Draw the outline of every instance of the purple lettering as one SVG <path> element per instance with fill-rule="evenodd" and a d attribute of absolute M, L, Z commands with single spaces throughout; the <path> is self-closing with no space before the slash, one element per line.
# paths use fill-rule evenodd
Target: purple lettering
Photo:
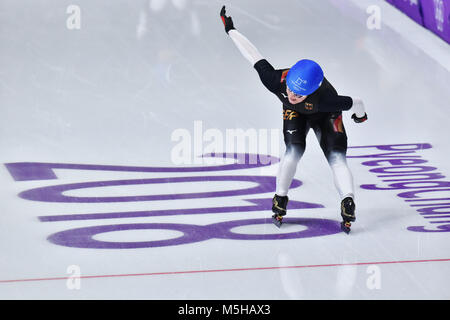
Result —
<path fill-rule="evenodd" d="M 424 172 L 433 171 L 437 169 L 438 168 L 427 166 L 394 166 L 390 167 L 385 167 L 377 168 L 369 170 L 370 172 L 379 173 L 413 173 Z M 406 169 L 410 169 L 411 168 L 417 168 L 417 170 L 397 171 L 398 169 L 402 170 Z"/>
<path fill-rule="evenodd" d="M 415 155 L 410 155 L 411 153 L 413 154 L 416 152 L 414 151 L 401 151 L 397 152 L 386 153 L 374 154 L 365 155 L 353 156 L 347 156 L 347 158 L 403 158 L 420 158 L 420 155 Z"/>
<path fill-rule="evenodd" d="M 412 226 L 407 228 L 407 230 L 417 232 L 450 232 L 450 224 L 446 224 L 437 226 L 437 230 L 435 229 L 436 230 L 425 229 L 425 226 Z"/>
<path fill-rule="evenodd" d="M 268 166 L 278 162 L 278 158 L 271 156 L 260 156 L 248 154 L 206 154 L 202 157 L 208 157 L 231 158 L 235 159 L 238 163 L 214 166 L 186 167 L 144 167 L 122 166 L 95 165 L 77 164 L 49 163 L 28 162 L 10 163 L 6 163 L 5 166 L 16 181 L 24 181 L 41 180 L 58 179 L 53 169 L 86 170 L 109 171 L 134 172 L 202 172 L 245 169 Z M 254 163 L 248 160 L 257 158 L 259 160 Z M 260 161 L 263 159 L 264 163 Z"/>
<path fill-rule="evenodd" d="M 267 176 L 192 176 L 190 177 L 174 177 L 162 178 L 142 179 L 89 182 L 50 186 L 27 190 L 19 194 L 20 198 L 36 201 L 78 203 L 96 203 L 119 202 L 149 201 L 162 200 L 188 199 L 218 197 L 227 197 L 231 196 L 255 194 L 275 191 L 275 177 Z M 140 196 L 106 197 L 78 197 L 65 195 L 62 193 L 72 190 L 113 186 L 152 184 L 178 183 L 185 182 L 204 182 L 206 181 L 237 181 L 252 182 L 257 184 L 257 186 L 248 188 L 222 191 L 193 193 L 148 195 Z M 294 180 L 290 188 L 295 188 L 301 185 L 300 180 Z"/>
<path fill-rule="evenodd" d="M 439 189 L 423 190 L 419 190 L 404 192 L 396 195 L 402 198 L 422 198 L 417 196 L 417 194 L 423 193 L 434 192 L 450 191 L 450 188 L 446 188 L 448 189 Z"/>
<path fill-rule="evenodd" d="M 412 207 L 426 207 L 431 206 L 446 205 L 450 205 L 450 203 L 438 203 L 430 204 L 432 203 L 427 203 L 425 204 L 422 203 L 418 204 L 409 205 Z"/>
<path fill-rule="evenodd" d="M 372 184 L 365 185 L 361 185 L 361 188 L 365 189 L 374 190 L 385 190 L 408 189 L 426 188 L 445 187 L 450 187 L 450 182 L 442 181 L 427 181 L 419 182 L 413 181 L 415 182 L 408 182 L 394 183 L 387 185 L 390 186 L 385 188 L 381 187 L 377 187 L 376 185 Z"/>
<path fill-rule="evenodd" d="M 429 199 L 416 199 L 410 200 L 406 200 L 404 201 L 409 202 L 426 201 L 446 201 L 450 200 L 450 198 L 433 198 Z"/>
<path fill-rule="evenodd" d="M 369 166 L 380 166 L 384 164 L 382 163 L 387 163 L 383 165 L 388 165 L 390 164 L 395 166 L 400 165 L 404 165 L 419 164 L 428 162 L 428 161 L 420 159 L 384 159 L 382 160 L 375 160 L 363 162 L 362 165 Z"/>
<path fill-rule="evenodd" d="M 396 150 L 420 150 L 432 148 L 431 144 L 425 143 L 421 143 L 417 144 L 402 144 L 382 145 L 362 146 L 358 146 L 348 147 L 351 148 L 375 148 L 381 150 L 385 150 L 389 151 Z"/>
<path fill-rule="evenodd" d="M 416 210 L 422 215 L 439 214 L 446 214 L 450 213 L 450 206 L 437 206 L 439 207 L 424 208 Z M 439 211 L 439 209 L 443 209 L 445 211 Z"/>
<path fill-rule="evenodd" d="M 250 225 L 261 224 L 272 224 L 271 219 L 259 219 L 228 221 L 203 226 L 187 224 L 165 224 L 157 223 L 135 224 L 109 225 L 79 228 L 64 231 L 56 233 L 48 237 L 49 241 L 55 244 L 69 247 L 107 249 L 126 249 L 158 247 L 179 245 L 198 242 L 216 238 L 223 239 L 256 240 L 268 240 L 291 239 L 313 237 L 335 234 L 341 232 L 338 222 L 332 220 L 307 218 L 285 218 L 284 223 L 290 224 L 306 226 L 306 229 L 298 232 L 270 234 L 246 234 L 236 233 L 232 231 L 233 228 Z M 131 242 L 122 242 L 102 241 L 94 239 L 96 235 L 108 232 L 124 231 L 129 230 L 155 230 L 175 230 L 183 233 L 183 235 L 172 239 L 151 241 Z"/>
<path fill-rule="evenodd" d="M 400 176 L 404 177 L 421 176 L 425 178 L 413 178 L 407 179 L 403 178 L 397 179 L 386 179 L 382 180 L 383 182 L 398 181 L 402 181 L 409 180 L 407 181 L 416 180 L 434 180 L 446 178 L 445 176 L 440 173 L 421 173 L 417 174 L 404 174 L 382 175 L 378 175 L 378 177 L 382 178 Z"/>
<path fill-rule="evenodd" d="M 375 148 L 376 149 L 386 151 L 398 151 L 396 152 L 376 154 L 372 154 L 356 156 L 346 156 L 349 158 L 379 158 L 383 157 L 390 158 L 395 157 L 399 158 L 403 157 L 414 158 L 419 158 L 419 155 L 404 155 L 414 153 L 418 150 L 428 149 L 432 147 L 431 145 L 426 143 L 427 144 L 405 144 L 383 145 L 365 146 L 361 146 L 349 147 L 349 149 Z"/>
<path fill-rule="evenodd" d="M 70 247 L 85 248 L 108 249 L 126 249 L 137 248 L 158 247 L 178 245 L 189 243 L 193 243 L 210 239 L 210 236 L 203 226 L 196 225 L 182 224 L 146 223 L 147 224 L 134 224 L 108 225 L 88 227 L 73 229 L 55 233 L 48 237 L 49 241 L 55 244 Z M 152 230 L 150 229 L 165 230 L 173 230 L 183 232 L 182 236 L 171 239 L 142 242 L 117 242 L 101 241 L 93 239 L 95 235 L 108 232 L 113 232 L 131 230 Z"/>
<path fill-rule="evenodd" d="M 68 221 L 77 220 L 106 219 L 129 218 L 144 217 L 165 216 L 180 215 L 203 214 L 228 213 L 233 212 L 245 212 L 262 211 L 266 210 L 272 206 L 272 199 L 246 199 L 244 200 L 254 204 L 245 206 L 226 206 L 218 207 L 200 208 L 178 209 L 156 210 L 146 211 L 124 212 L 103 213 L 81 214 L 57 215 L 39 217 L 39 220 L 43 222 Z M 297 209 L 323 208 L 322 205 L 313 203 L 291 200 L 288 205 L 288 210 Z"/>

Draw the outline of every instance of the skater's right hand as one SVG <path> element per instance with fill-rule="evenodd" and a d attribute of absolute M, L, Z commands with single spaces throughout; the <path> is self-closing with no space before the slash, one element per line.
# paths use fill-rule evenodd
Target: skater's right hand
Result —
<path fill-rule="evenodd" d="M 226 15 L 225 4 L 220 11 L 220 16 L 224 25 L 225 29 L 225 32 L 228 34 L 229 31 L 233 29 L 235 29 L 233 23 L 232 19 L 231 17 L 227 17 Z"/>

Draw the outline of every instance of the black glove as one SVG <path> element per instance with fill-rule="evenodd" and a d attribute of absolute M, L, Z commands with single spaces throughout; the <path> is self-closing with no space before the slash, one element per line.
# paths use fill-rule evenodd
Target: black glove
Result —
<path fill-rule="evenodd" d="M 354 114 L 350 117 L 354 120 L 355 123 L 361 123 L 367 120 L 368 119 L 367 114 L 366 112 L 363 117 L 357 117 L 356 114 Z"/>
<path fill-rule="evenodd" d="M 228 34 L 229 31 L 233 29 L 235 29 L 233 23 L 232 19 L 231 17 L 227 17 L 226 15 L 225 4 L 220 11 L 220 16 L 224 25 L 225 29 L 225 32 Z"/>

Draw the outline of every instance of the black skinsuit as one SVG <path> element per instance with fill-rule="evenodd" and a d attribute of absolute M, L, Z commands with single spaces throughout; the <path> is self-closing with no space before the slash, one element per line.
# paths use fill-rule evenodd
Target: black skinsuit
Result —
<path fill-rule="evenodd" d="M 328 159 L 331 152 L 342 152 L 346 155 L 347 147 L 347 137 L 342 120 L 342 110 L 349 110 L 352 106 L 353 102 L 351 98 L 347 96 L 339 96 L 333 86 L 332 86 L 325 77 L 319 88 L 302 102 L 297 104 L 290 104 L 286 91 L 286 75 L 289 69 L 274 69 L 272 65 L 266 60 L 262 59 L 254 65 L 264 86 L 278 97 L 283 104 L 283 130 L 284 138 L 287 148 L 295 147 L 303 154 L 306 144 L 306 136 L 310 128 L 313 129 L 320 143 L 321 148 Z"/>

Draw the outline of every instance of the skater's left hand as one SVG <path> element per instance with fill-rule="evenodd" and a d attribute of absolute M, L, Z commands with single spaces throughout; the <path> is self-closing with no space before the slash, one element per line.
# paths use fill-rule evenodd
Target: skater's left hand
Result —
<path fill-rule="evenodd" d="M 361 117 L 357 117 L 356 114 L 354 114 L 350 117 L 354 120 L 355 123 L 361 123 L 367 120 L 368 119 L 367 114 L 368 113 L 363 113 L 365 114 Z"/>
<path fill-rule="evenodd" d="M 367 114 L 365 111 L 365 109 L 363 101 L 359 98 L 353 98 L 353 105 L 351 109 L 349 110 L 354 112 L 351 117 L 356 123 L 361 123 L 367 120 L 368 119 Z"/>

